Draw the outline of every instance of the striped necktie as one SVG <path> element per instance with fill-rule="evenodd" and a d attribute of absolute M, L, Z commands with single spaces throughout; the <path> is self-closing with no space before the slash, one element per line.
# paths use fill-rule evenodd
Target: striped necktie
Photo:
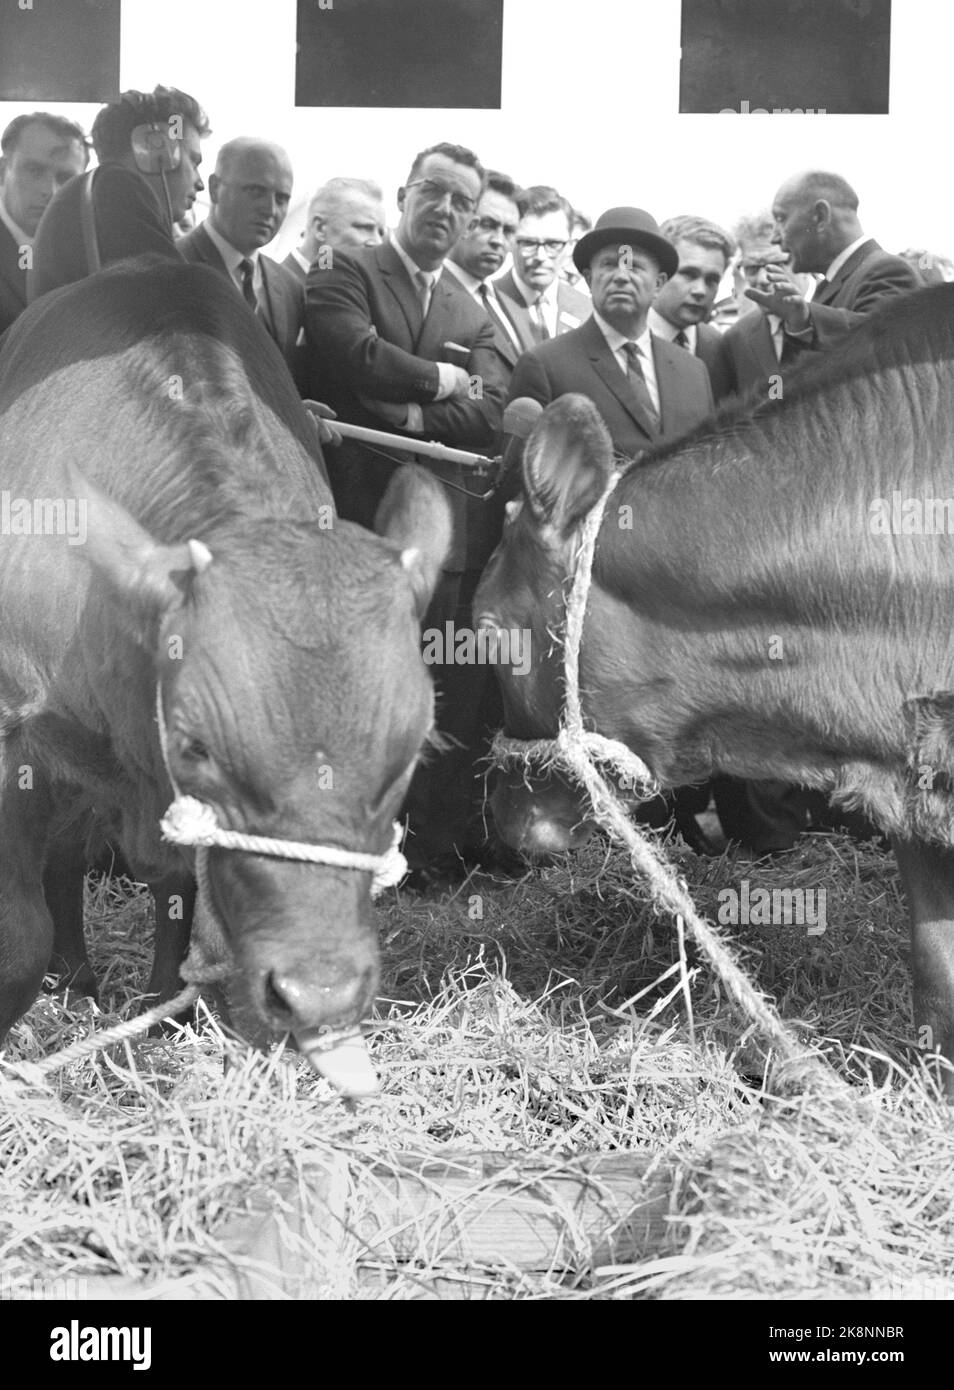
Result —
<path fill-rule="evenodd" d="M 529 313 L 531 329 L 536 342 L 542 342 L 548 340 L 551 336 L 547 327 L 543 312 L 543 295 L 541 294 L 529 307 Z"/>
<path fill-rule="evenodd" d="M 660 428 L 660 417 L 646 382 L 644 370 L 641 361 L 641 352 L 639 347 L 634 341 L 628 341 L 622 345 L 629 364 L 627 379 L 640 406 L 657 432 Z"/>
<path fill-rule="evenodd" d="M 691 351 L 689 340 L 687 335 L 684 330 L 679 329 L 673 339 L 676 345 L 686 350 Z"/>
<path fill-rule="evenodd" d="M 254 312 L 257 308 L 257 299 L 254 287 L 254 269 L 253 262 L 247 258 L 243 258 L 239 265 L 242 281 L 242 293 L 247 303 Z"/>

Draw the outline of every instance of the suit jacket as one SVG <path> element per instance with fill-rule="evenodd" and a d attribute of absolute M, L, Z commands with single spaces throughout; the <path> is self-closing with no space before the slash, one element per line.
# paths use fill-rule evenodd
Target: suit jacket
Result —
<path fill-rule="evenodd" d="M 27 272 L 19 266 L 19 247 L 5 224 L 0 221 L 0 334 L 4 331 L 23 310 L 27 302 L 26 284 L 27 280 Z"/>
<path fill-rule="evenodd" d="M 176 261 L 180 259 L 166 209 L 160 203 L 150 184 L 141 175 L 121 164 L 107 161 L 95 169 L 91 194 L 99 253 L 102 267 L 130 257 L 154 253 Z M 49 291 L 85 278 L 89 272 L 83 236 L 80 207 L 83 173 L 69 180 L 56 192 L 43 213 L 34 242 L 33 267 L 28 276 L 28 302 L 32 302 Z"/>
<path fill-rule="evenodd" d="M 496 291 L 503 298 L 505 310 L 516 328 L 523 351 L 528 351 L 537 345 L 527 305 L 517 284 L 512 269 L 493 281 Z M 558 307 L 557 336 L 562 335 L 582 325 L 592 315 L 592 301 L 585 295 L 561 281 L 558 285 L 557 303 Z"/>
<path fill-rule="evenodd" d="M 306 286 L 306 332 L 314 370 L 309 393 L 332 406 L 343 421 L 399 433 L 367 401 L 420 404 L 423 415 L 423 438 L 489 455 L 494 452 L 499 438 L 505 387 L 489 317 L 446 271 L 434 287 L 426 319 L 417 293 L 395 248 L 388 242 L 376 247 L 336 251 L 332 267 L 311 266 Z M 329 472 L 341 516 L 371 527 L 377 507 L 394 471 L 394 463 L 354 441 L 329 451 Z M 451 487 L 447 492 L 454 518 L 454 545 L 444 569 L 457 572 L 481 567 L 499 540 L 499 515 L 487 502 L 469 502 Z M 471 396 L 435 400 L 439 385 L 438 360 L 463 366 L 475 383 Z M 488 482 L 457 465 L 424 458 L 419 461 L 437 476 L 471 493 L 485 492 Z"/>
<path fill-rule="evenodd" d="M 307 274 L 293 254 L 289 252 L 280 264 L 292 274 L 301 285 L 303 290 L 306 282 Z"/>
<path fill-rule="evenodd" d="M 767 399 L 771 378 L 789 371 L 799 362 L 811 359 L 811 350 L 788 335 L 784 336 L 781 362 L 777 357 L 767 316 L 760 311 L 742 315 L 721 337 L 718 362 L 713 380 L 720 382 L 720 391 L 714 391 L 717 401 L 733 395 L 740 396 L 757 392 L 760 399 Z"/>
<path fill-rule="evenodd" d="M 530 397 L 546 405 L 564 393 L 578 392 L 589 397 L 602 415 L 617 453 L 630 459 L 662 441 L 674 438 L 703 421 L 714 409 L 708 373 L 703 363 L 689 352 L 654 335 L 652 342 L 660 401 L 661 429 L 657 431 L 639 404 L 598 324 L 592 317 L 579 328 L 535 347 L 519 359 L 511 381 L 510 398 Z"/>
<path fill-rule="evenodd" d="M 922 287 L 922 282 L 913 267 L 903 259 L 885 252 L 876 241 L 870 240 L 856 250 L 848 259 L 831 282 L 823 282 L 808 305 L 813 329 L 812 337 L 804 339 L 808 347 L 825 351 L 840 341 L 851 328 L 893 296 Z"/>
<path fill-rule="evenodd" d="M 500 359 L 502 373 L 505 384 L 509 384 L 510 377 L 517 360 L 525 348 L 515 343 L 503 324 L 502 319 L 506 320 L 517 334 L 517 329 L 508 311 L 507 302 L 496 295 L 496 310 L 488 307 L 486 312 L 493 329 L 494 345 Z M 445 262 L 444 273 L 453 277 L 464 293 L 468 294 L 478 308 L 484 310 L 483 301 L 477 299 L 455 275 L 451 261 Z M 496 281 L 493 288 L 496 294 Z"/>
<path fill-rule="evenodd" d="M 261 254 L 259 260 L 262 273 L 262 295 L 257 312 L 264 326 L 281 351 L 293 374 L 297 376 L 301 364 L 296 347 L 304 322 L 304 305 L 302 285 L 283 266 Z M 235 284 L 219 252 L 204 226 L 200 225 L 179 239 L 177 246 L 186 260 L 210 265 Z"/>

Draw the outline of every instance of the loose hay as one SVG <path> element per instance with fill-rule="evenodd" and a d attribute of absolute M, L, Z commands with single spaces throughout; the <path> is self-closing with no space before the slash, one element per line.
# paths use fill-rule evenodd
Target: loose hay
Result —
<path fill-rule="evenodd" d="M 684 1298 L 936 1296 L 954 1295 L 954 1133 L 951 1116 L 920 1073 L 912 1031 L 901 905 L 893 862 L 876 847 L 812 835 L 790 854 L 755 865 L 726 856 L 703 861 L 680 845 L 674 852 L 702 913 L 714 913 L 719 890 L 747 878 L 761 886 L 826 886 L 828 930 L 816 938 L 795 927 L 739 927 L 730 931 L 755 985 L 774 996 L 781 1013 L 852 1088 L 847 1096 L 776 1097 L 758 1037 L 743 1035 L 736 1012 L 670 926 L 654 917 L 623 856 L 593 847 L 565 863 L 507 885 L 476 877 L 442 900 L 389 894 L 380 913 L 386 975 L 372 1045 L 384 1093 L 352 1114 L 312 1072 L 287 1055 L 254 1056 L 224 1037 L 207 1015 L 170 1039 L 147 1039 L 69 1068 L 48 1089 L 21 1085 L 0 1067 L 0 1294 L 28 1297 L 41 1280 L 84 1279 L 90 1297 L 118 1288 L 127 1296 L 391 1298 Z M 128 887 L 93 890 L 91 952 L 106 1012 L 45 997 L 13 1031 L 6 1059 L 31 1060 L 135 1009 L 149 966 L 146 894 Z M 602 1243 L 556 1191 L 567 1162 L 613 1156 L 633 1166 L 633 1192 L 662 1202 L 653 1246 L 623 1258 Z M 531 1174 L 535 1200 L 553 1207 L 551 1258 L 467 1254 L 459 1235 L 489 1192 L 511 1202 L 514 1171 Z M 417 1179 L 422 1160 L 503 1155 L 465 1191 L 435 1183 L 434 1209 L 380 1231 L 382 1192 Z"/>

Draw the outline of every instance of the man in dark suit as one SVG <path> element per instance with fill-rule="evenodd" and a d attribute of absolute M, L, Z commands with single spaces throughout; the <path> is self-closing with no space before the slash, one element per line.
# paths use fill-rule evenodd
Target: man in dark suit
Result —
<path fill-rule="evenodd" d="M 501 361 L 504 380 L 508 383 L 514 366 L 523 349 L 516 327 L 511 319 L 491 277 L 499 270 L 512 247 L 519 220 L 516 185 L 505 175 L 489 170 L 483 192 L 471 224 L 448 254 L 444 267 L 489 317 L 494 330 L 494 343 Z"/>
<path fill-rule="evenodd" d="M 574 261 L 591 288 L 593 316 L 577 329 L 537 346 L 519 359 L 511 380 L 510 398 L 531 397 L 545 405 L 564 393 L 579 392 L 589 397 L 599 409 L 617 452 L 630 459 L 666 438 L 674 437 L 701 422 L 714 407 L 708 374 L 703 364 L 683 349 L 651 335 L 647 323 L 649 308 L 668 277 L 679 269 L 675 248 L 662 237 L 650 214 L 635 208 L 615 208 L 602 215 L 574 249 Z"/>
<path fill-rule="evenodd" d="M 725 392 L 725 384 L 719 377 L 721 333 L 708 323 L 720 285 L 736 249 L 733 239 L 719 226 L 701 217 L 681 216 L 666 220 L 660 227 L 661 234 L 674 245 L 679 259 L 679 270 L 665 282 L 649 312 L 648 323 L 653 336 L 672 342 L 692 353 L 703 362 L 709 372 L 714 396 L 717 401 Z"/>
<path fill-rule="evenodd" d="M 386 220 L 382 192 L 377 184 L 369 180 L 339 177 L 330 180 L 316 191 L 309 203 L 304 234 L 300 245 L 290 251 L 281 264 L 299 279 L 303 287 L 311 264 L 324 248 L 333 253 L 335 249 L 379 246 L 384 240 Z"/>
<path fill-rule="evenodd" d="M 335 252 L 330 265 L 314 260 L 306 286 L 306 331 L 315 371 L 311 392 L 330 404 L 342 421 L 492 454 L 499 436 L 505 390 L 491 322 L 487 314 L 446 270 L 445 258 L 476 213 L 483 187 L 483 170 L 471 150 L 442 143 L 418 154 L 397 200 L 402 215 L 393 238 L 377 248 Z M 438 686 L 438 729 L 456 741 L 417 770 L 406 805 L 411 833 L 405 850 L 418 876 L 453 877 L 461 870 L 461 857 L 476 856 L 480 835 L 478 760 L 484 750 L 482 708 L 493 673 L 485 666 L 456 664 L 450 652 L 434 667 Z M 453 546 L 424 623 L 425 632 L 444 634 L 446 623 L 465 630 L 471 627 L 470 603 L 481 571 L 499 538 L 500 522 L 496 508 L 474 497 L 487 489 L 487 480 L 456 464 L 424 458 L 420 462 L 447 484 L 453 519 Z M 407 457 L 399 449 L 380 451 L 346 439 L 337 450 L 328 450 L 329 471 L 339 513 L 369 527 L 396 465 Z"/>
<path fill-rule="evenodd" d="M 513 267 L 496 280 L 496 290 L 517 330 L 523 350 L 577 328 L 590 316 L 592 307 L 588 297 L 565 283 L 559 274 L 565 259 L 570 253 L 573 209 L 555 189 L 544 186 L 532 186 L 518 195 L 520 221 L 513 246 Z"/>
<path fill-rule="evenodd" d="M 885 252 L 874 239 L 864 233 L 858 217 L 858 196 L 848 183 L 838 174 L 814 171 L 790 178 L 776 194 L 772 210 L 775 226 L 773 241 L 791 256 L 791 272 L 823 274 L 810 301 L 803 298 L 788 269 L 777 265 L 769 268 L 770 287 L 765 291 L 747 290 L 749 297 L 782 320 L 785 334 L 812 351 L 823 351 L 837 345 L 852 328 L 891 297 L 922 286 L 917 272 L 903 259 Z"/>
<path fill-rule="evenodd" d="M 88 147 L 85 134 L 79 125 L 60 116 L 43 111 L 17 116 L 0 135 L 0 334 L 23 311 L 27 302 L 27 273 L 31 263 L 34 238 L 42 215 L 56 191 L 85 168 L 88 161 Z"/>
<path fill-rule="evenodd" d="M 811 351 L 785 332 L 780 317 L 757 307 L 753 312 L 744 313 L 721 336 L 715 373 L 721 387 L 719 396 L 750 395 L 756 392 L 764 399 L 769 399 L 773 390 L 780 396 L 782 373 Z M 745 251 L 745 271 L 748 285 L 758 291 L 768 292 L 771 285 L 769 270 L 772 266 L 787 267 L 791 259 L 776 243 L 752 243 Z"/>
<path fill-rule="evenodd" d="M 87 189 L 91 200 L 96 247 L 102 267 L 129 257 L 150 253 L 179 260 L 172 228 L 187 212 L 204 186 L 198 171 L 202 159 L 201 140 L 210 133 L 207 116 L 194 98 L 175 88 L 156 87 L 151 94 L 130 90 L 98 112 L 90 134 L 100 164 L 91 174 L 71 179 L 52 198 L 37 227 L 32 268 L 27 280 L 29 301 L 63 285 L 85 278 L 92 270 L 84 234 L 83 203 Z"/>
<path fill-rule="evenodd" d="M 299 369 L 299 354 L 295 351 L 304 322 L 304 298 L 301 284 L 292 273 L 260 252 L 277 234 L 288 211 L 293 183 L 292 169 L 286 152 L 278 146 L 252 137 L 239 137 L 222 146 L 208 186 L 212 208 L 206 221 L 179 239 L 178 248 L 186 260 L 208 264 L 226 276 L 260 319 L 295 374 Z"/>

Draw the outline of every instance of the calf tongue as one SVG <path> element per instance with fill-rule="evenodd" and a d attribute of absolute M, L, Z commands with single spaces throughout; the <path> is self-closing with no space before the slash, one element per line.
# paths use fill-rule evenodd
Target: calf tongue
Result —
<path fill-rule="evenodd" d="M 311 1066 L 346 1098 L 358 1098 L 375 1094 L 378 1088 L 378 1080 L 369 1056 L 364 1038 L 358 1030 L 334 1032 L 318 1028 L 300 1030 L 294 1034 L 296 1044 Z"/>

